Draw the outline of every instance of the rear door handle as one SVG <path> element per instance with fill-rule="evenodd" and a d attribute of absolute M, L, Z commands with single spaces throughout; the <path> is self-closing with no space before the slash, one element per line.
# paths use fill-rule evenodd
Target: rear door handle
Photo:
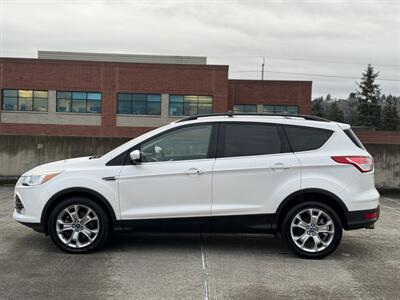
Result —
<path fill-rule="evenodd" d="M 204 173 L 204 171 L 196 168 L 191 168 L 186 171 L 185 172 L 186 175 L 200 175 Z"/>

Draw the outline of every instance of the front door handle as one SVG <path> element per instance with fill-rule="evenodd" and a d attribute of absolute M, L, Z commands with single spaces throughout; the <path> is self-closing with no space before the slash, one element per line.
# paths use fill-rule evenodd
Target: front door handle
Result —
<path fill-rule="evenodd" d="M 286 170 L 290 168 L 286 165 L 282 163 L 277 163 L 273 165 L 270 168 L 275 171 L 284 170 Z"/>
<path fill-rule="evenodd" d="M 186 171 L 185 172 L 186 175 L 200 175 L 204 173 L 204 171 L 196 168 L 191 168 Z"/>

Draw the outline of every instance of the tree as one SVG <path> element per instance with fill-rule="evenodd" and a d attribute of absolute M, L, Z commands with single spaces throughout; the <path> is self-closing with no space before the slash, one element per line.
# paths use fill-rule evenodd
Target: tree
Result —
<path fill-rule="evenodd" d="M 361 83 L 358 84 L 357 97 L 358 125 L 372 127 L 380 127 L 381 123 L 381 110 L 379 101 L 380 99 L 380 89 L 378 84 L 375 84 L 375 80 L 379 74 L 379 72 L 375 72 L 372 66 L 368 64 L 367 68 L 362 75 Z"/>
<path fill-rule="evenodd" d="M 323 101 L 323 97 L 321 97 L 314 99 L 312 102 L 312 115 L 320 117 L 324 117 Z"/>
<path fill-rule="evenodd" d="M 382 119 L 383 117 L 382 124 L 382 128 L 386 130 L 397 130 L 400 121 L 396 106 L 395 99 L 391 95 L 387 95 L 385 103 L 386 102 L 383 110 L 383 114 Z"/>
<path fill-rule="evenodd" d="M 337 104 L 336 100 L 335 102 L 332 103 L 329 108 L 327 117 L 330 120 L 338 122 L 344 122 L 344 117 L 343 112 L 339 107 Z"/>
<path fill-rule="evenodd" d="M 331 95 L 329 92 L 326 96 L 325 101 L 326 101 L 328 102 L 332 100 Z"/>

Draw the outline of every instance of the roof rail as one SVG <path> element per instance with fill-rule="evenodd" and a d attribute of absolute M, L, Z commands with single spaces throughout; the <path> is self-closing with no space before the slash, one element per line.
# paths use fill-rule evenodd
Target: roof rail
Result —
<path fill-rule="evenodd" d="M 220 113 L 202 114 L 194 115 L 186 117 L 183 118 L 175 122 L 177 122 L 177 123 L 186 121 L 195 120 L 199 118 L 205 117 L 222 116 L 234 117 L 235 116 L 278 116 L 290 118 L 293 117 L 303 118 L 305 120 L 309 120 L 326 122 L 330 122 L 330 120 L 321 117 L 308 115 L 298 114 L 283 114 L 261 113 L 241 113 L 227 112 L 225 113 Z"/>

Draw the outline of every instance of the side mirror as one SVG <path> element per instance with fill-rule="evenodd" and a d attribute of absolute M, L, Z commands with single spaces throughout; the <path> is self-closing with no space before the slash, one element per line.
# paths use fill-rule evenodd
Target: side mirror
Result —
<path fill-rule="evenodd" d="M 140 150 L 134 150 L 130 153 L 130 157 L 133 163 L 136 163 L 141 161 L 141 155 Z"/>

